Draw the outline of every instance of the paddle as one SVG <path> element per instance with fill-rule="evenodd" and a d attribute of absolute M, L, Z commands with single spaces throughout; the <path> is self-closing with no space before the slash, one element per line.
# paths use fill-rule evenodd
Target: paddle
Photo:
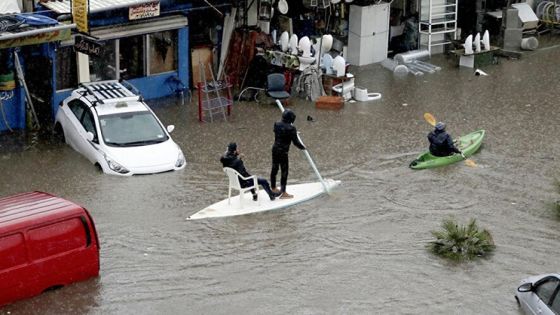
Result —
<path fill-rule="evenodd" d="M 315 173 L 322 185 L 326 192 L 330 194 L 330 190 L 320 174 L 306 147 L 305 151 L 304 149 L 303 151 L 307 159 Z M 284 112 L 284 108 L 280 101 L 276 98 L 276 103 L 281 111 L 282 112 Z M 303 145 L 303 142 L 298 132 L 297 137 L 298 135 L 298 139 Z"/>
<path fill-rule="evenodd" d="M 424 118 L 430 125 L 435 126 L 436 124 L 436 120 L 434 116 L 430 113 L 424 113 Z M 471 159 L 465 157 L 463 153 L 461 153 L 462 156 L 465 161 L 466 164 L 471 167 L 475 167 L 477 166 L 475 162 Z"/>

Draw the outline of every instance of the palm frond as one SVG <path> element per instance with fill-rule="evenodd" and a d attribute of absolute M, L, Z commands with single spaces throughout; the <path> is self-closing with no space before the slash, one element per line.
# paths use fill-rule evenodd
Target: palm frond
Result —
<path fill-rule="evenodd" d="M 427 244 L 428 249 L 435 254 L 445 258 L 457 261 L 470 260 L 476 257 L 480 257 L 485 256 L 494 250 L 495 246 L 491 234 L 486 230 L 480 230 L 476 223 L 475 219 L 470 219 L 467 225 L 459 225 L 455 220 L 449 219 L 444 219 L 442 223 L 442 231 L 431 231 L 431 234 L 437 239 Z"/>

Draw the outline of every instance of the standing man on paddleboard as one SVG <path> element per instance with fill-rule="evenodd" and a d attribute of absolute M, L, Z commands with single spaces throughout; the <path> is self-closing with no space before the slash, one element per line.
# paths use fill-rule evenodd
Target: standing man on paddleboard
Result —
<path fill-rule="evenodd" d="M 434 130 L 428 134 L 428 139 L 430 143 L 429 150 L 432 155 L 441 157 L 446 156 L 452 155 L 455 153 L 461 154 L 465 158 L 463 154 L 460 150 L 456 148 L 453 142 L 452 138 L 445 130 L 446 125 L 442 122 L 438 122 L 435 126 Z"/>
<path fill-rule="evenodd" d="M 297 133 L 297 129 L 293 126 L 296 116 L 294 112 L 289 109 L 285 109 L 282 114 L 282 119 L 274 124 L 275 141 L 272 147 L 272 167 L 270 181 L 273 192 L 280 194 L 280 199 L 286 199 L 293 198 L 293 195 L 288 194 L 286 190 L 289 166 L 289 159 L 288 154 L 291 143 L 301 150 L 306 150 L 305 146 L 300 142 Z M 276 187 L 276 179 L 279 168 L 281 169 L 281 178 L 280 182 L 281 188 L 279 191 Z"/>
<path fill-rule="evenodd" d="M 244 177 L 249 177 L 251 176 L 246 169 L 243 162 L 239 156 L 240 153 L 235 142 L 233 142 L 228 145 L 226 153 L 222 156 L 220 160 L 224 168 L 225 167 L 229 167 L 235 170 Z M 257 183 L 262 186 L 269 196 L 271 201 L 275 200 L 276 194 L 272 192 L 269 184 L 266 179 L 257 176 Z M 240 186 L 243 188 L 248 187 L 252 185 L 252 180 L 243 180 L 239 177 Z M 258 196 L 256 193 L 255 189 L 251 189 L 251 193 L 253 194 L 253 200 L 256 201 L 258 200 Z"/>

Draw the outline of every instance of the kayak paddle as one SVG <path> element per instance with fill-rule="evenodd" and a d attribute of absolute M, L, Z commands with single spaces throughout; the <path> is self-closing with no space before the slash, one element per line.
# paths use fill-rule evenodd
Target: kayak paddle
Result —
<path fill-rule="evenodd" d="M 425 120 L 431 125 L 435 127 L 436 123 L 436 120 L 434 116 L 430 113 L 425 112 L 424 115 L 423 114 Z M 471 167 L 475 167 L 477 166 L 475 162 L 471 159 L 465 157 L 463 153 L 461 153 L 462 156 L 465 161 L 465 164 Z"/>

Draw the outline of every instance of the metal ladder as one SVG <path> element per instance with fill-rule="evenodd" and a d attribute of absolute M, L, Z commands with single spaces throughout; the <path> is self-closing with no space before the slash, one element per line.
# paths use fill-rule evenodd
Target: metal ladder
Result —
<path fill-rule="evenodd" d="M 202 91 L 205 95 L 206 100 L 202 104 L 203 110 L 207 111 L 210 117 L 210 121 L 213 122 L 213 117 L 214 111 L 221 111 L 224 121 L 228 121 L 227 120 L 225 109 L 226 105 L 220 94 L 220 90 L 221 88 L 215 78 L 213 72 L 211 65 L 208 66 L 212 78 L 211 87 L 206 79 L 206 66 L 199 60 L 200 77 L 202 84 Z M 210 93 L 216 93 L 215 97 L 210 98 Z"/>

